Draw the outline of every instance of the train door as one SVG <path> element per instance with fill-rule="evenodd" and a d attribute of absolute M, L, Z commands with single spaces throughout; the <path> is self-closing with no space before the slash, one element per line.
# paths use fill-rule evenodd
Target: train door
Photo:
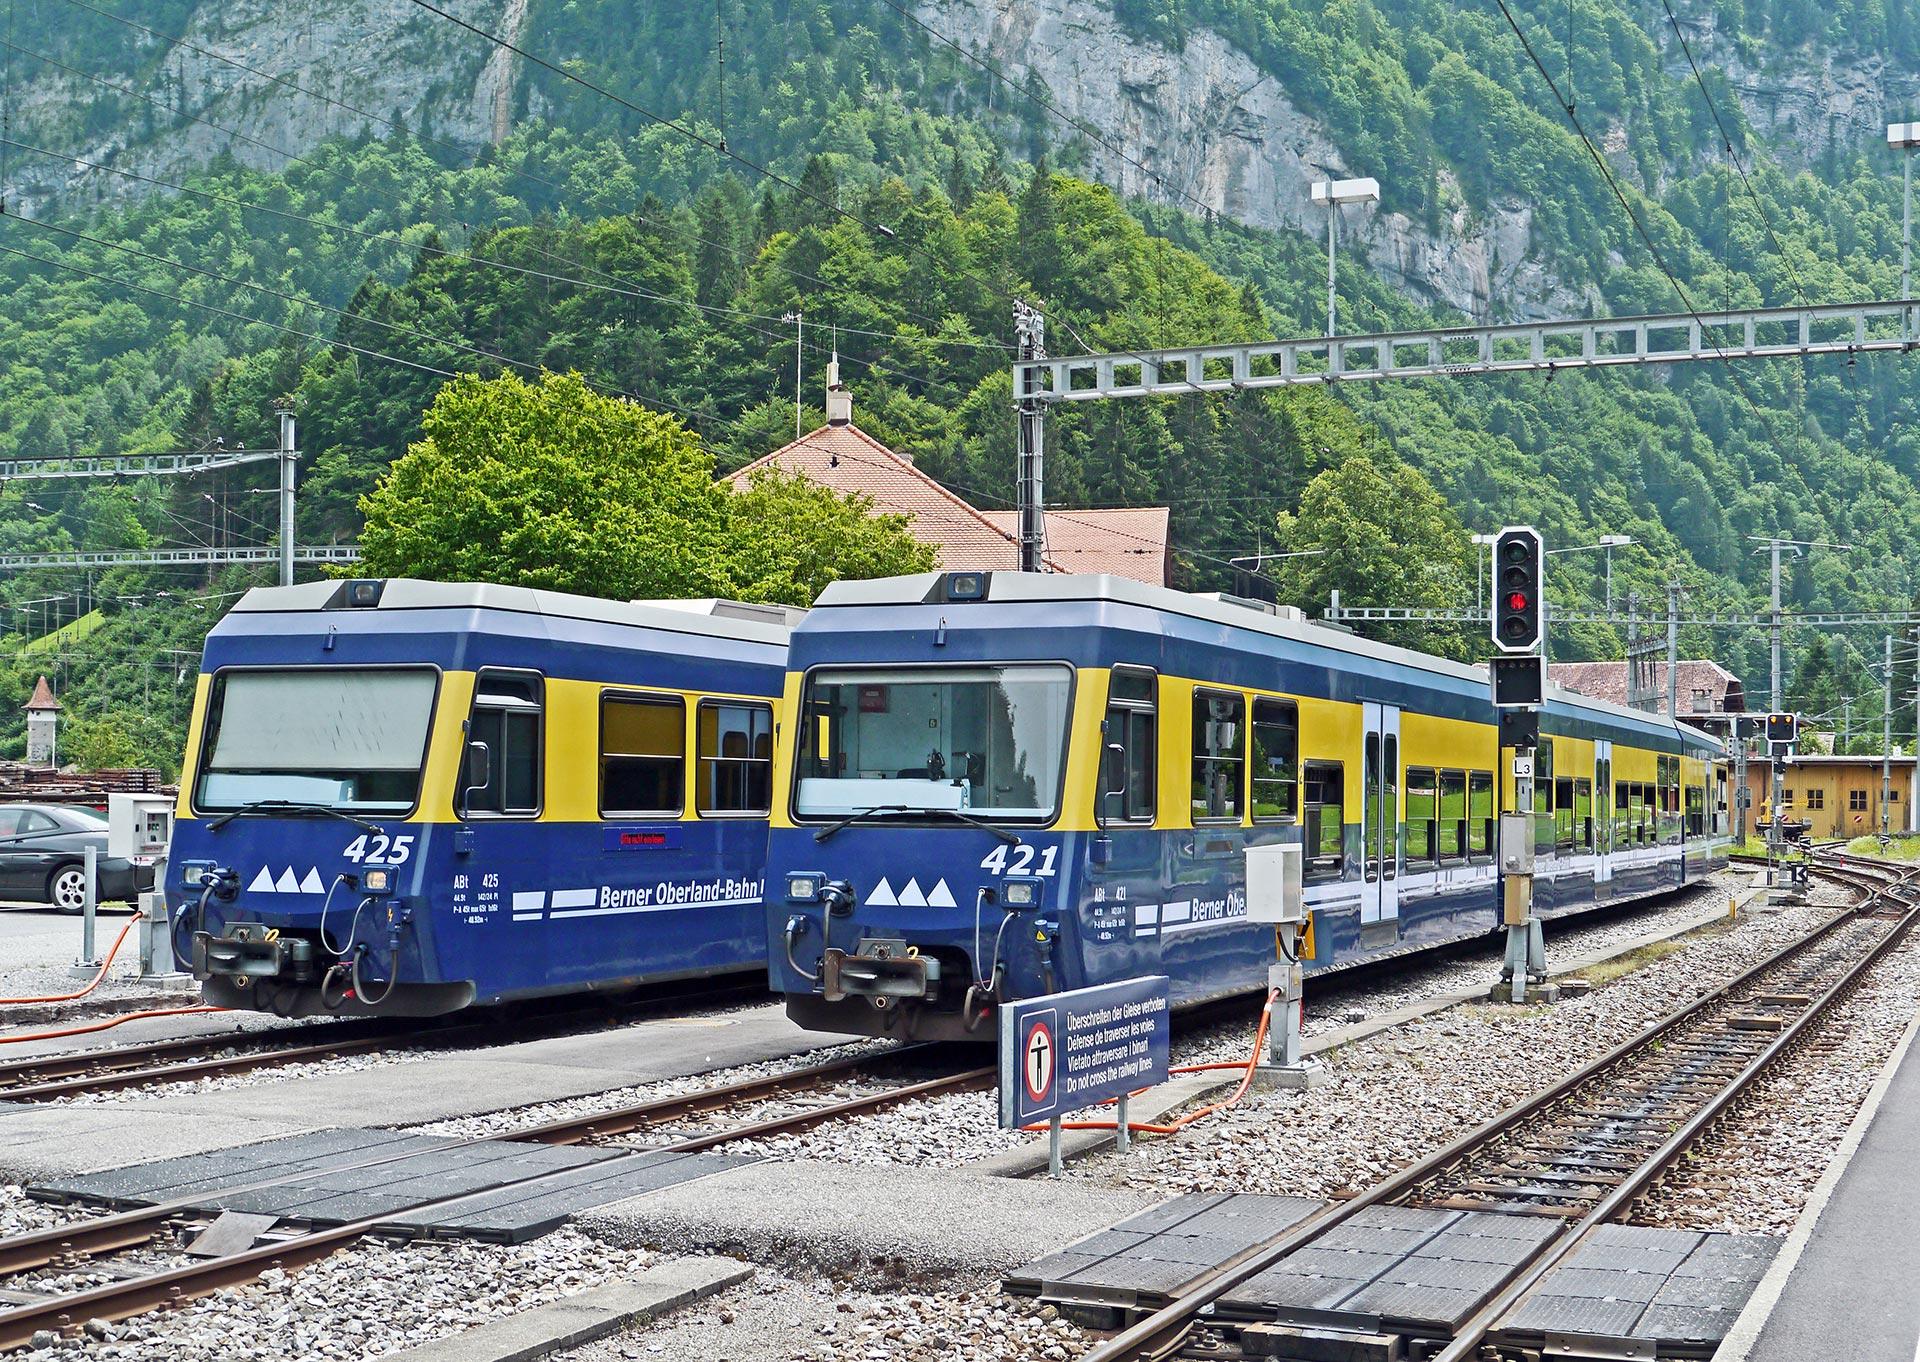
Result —
<path fill-rule="evenodd" d="M 1614 790 L 1611 761 L 1613 746 L 1611 740 L 1599 739 L 1595 744 L 1594 798 L 1592 808 L 1594 822 L 1593 843 L 1595 851 L 1594 894 L 1596 902 L 1611 898 L 1612 858 L 1614 847 Z"/>
<path fill-rule="evenodd" d="M 1398 873 L 1401 853 L 1398 808 L 1400 711 L 1394 707 L 1368 702 L 1364 704 L 1365 742 L 1363 765 L 1364 796 L 1363 801 L 1362 853 L 1364 865 L 1361 926 L 1398 920 Z"/>

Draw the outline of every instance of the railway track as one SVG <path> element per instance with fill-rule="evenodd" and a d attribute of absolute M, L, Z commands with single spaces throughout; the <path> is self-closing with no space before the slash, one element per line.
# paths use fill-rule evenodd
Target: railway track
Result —
<path fill-rule="evenodd" d="M 206 1193 L 194 1197 L 94 1218 L 0 1241 L 0 1284 L 0 1299 L 18 1302 L 0 1313 L 0 1352 L 27 1346 L 38 1332 L 72 1333 L 90 1319 L 120 1320 L 247 1283 L 269 1269 L 302 1267 L 392 1225 L 392 1210 L 375 1218 L 280 1235 L 246 1251 L 146 1272 L 103 1262 L 118 1253 L 158 1249 L 164 1239 L 183 1242 L 211 1217 L 201 1212 Z M 911 1046 L 877 1057 L 843 1058 L 696 1093 L 655 1099 L 503 1133 L 459 1140 L 459 1146 L 522 1142 L 558 1144 L 604 1141 L 846 1085 L 868 1089 L 772 1115 L 722 1125 L 712 1130 L 644 1145 L 647 1150 L 683 1153 L 710 1149 L 741 1140 L 793 1133 L 938 1093 L 972 1090 L 994 1082 L 994 1066 L 953 1067 L 934 1076 L 892 1082 L 900 1069 L 940 1062 L 942 1047 Z M 75 1291 L 44 1294 L 33 1289 L 32 1273 L 84 1271 L 117 1278 Z M 311 1176 L 309 1168 L 296 1173 L 220 1189 L 223 1200 Z M 398 1172 L 411 1153 L 347 1162 L 329 1171 L 343 1174 L 390 1165 Z M 542 1182 L 563 1179 L 571 1169 L 532 1175 L 512 1184 L 517 1189 L 537 1189 Z M 412 1216 L 471 1197 L 464 1193 L 410 1207 Z"/>
<path fill-rule="evenodd" d="M 714 1004 L 749 1001 L 764 994 L 764 983 L 716 986 L 704 980 L 686 986 L 654 988 L 624 1004 L 609 1007 L 602 1004 L 535 1015 L 504 1025 L 495 1014 L 478 1021 L 434 1022 L 417 1019 L 351 1019 L 250 1033 L 240 1032 L 120 1045 L 0 1062 L 0 1101 L 38 1102 L 252 1072 L 258 1070 L 382 1051 L 398 1046 L 460 1046 L 501 1043 L 590 1026 L 630 1021 L 693 1001 Z"/>
<path fill-rule="evenodd" d="M 1669 1015 L 1567 1078 L 1348 1201 L 1335 1204 L 1217 1266 L 1169 1303 L 1084 1355 L 1083 1362 L 1156 1362 L 1175 1357 L 1215 1359 L 1240 1356 L 1232 1326 L 1212 1320 L 1213 1308 L 1238 1288 L 1372 1206 L 1409 1206 L 1522 1214 L 1554 1227 L 1447 1340 L 1426 1345 L 1429 1362 L 1465 1362 L 1478 1356 L 1494 1326 L 1552 1270 L 1580 1248 L 1601 1225 L 1618 1222 L 1703 1135 L 1723 1121 L 1753 1083 L 1788 1052 L 1814 1035 L 1824 1018 L 1920 920 L 1920 870 L 1831 855 L 1820 860 L 1821 874 L 1872 888 L 1855 910 L 1838 914 L 1708 994 Z"/>

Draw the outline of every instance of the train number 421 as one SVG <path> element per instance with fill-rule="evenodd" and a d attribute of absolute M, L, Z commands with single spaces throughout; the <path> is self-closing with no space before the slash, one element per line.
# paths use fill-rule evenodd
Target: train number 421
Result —
<path fill-rule="evenodd" d="M 1011 847 L 1002 843 L 994 846 L 980 862 L 980 868 L 994 875 L 1024 875 L 1051 876 L 1055 874 L 1055 866 L 1058 850 L 1058 846 L 1049 846 L 1039 850 L 1039 865 L 1034 867 L 1036 847 L 1024 843 Z"/>

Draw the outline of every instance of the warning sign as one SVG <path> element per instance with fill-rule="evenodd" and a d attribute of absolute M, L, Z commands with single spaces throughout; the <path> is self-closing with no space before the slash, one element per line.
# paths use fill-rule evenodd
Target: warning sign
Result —
<path fill-rule="evenodd" d="M 1006 1004 L 1000 1010 L 1001 1126 L 1011 1128 L 1102 1103 L 1138 1088 L 1166 1081 L 1170 1046 L 1170 1014 L 1167 976 L 1152 976 Z"/>

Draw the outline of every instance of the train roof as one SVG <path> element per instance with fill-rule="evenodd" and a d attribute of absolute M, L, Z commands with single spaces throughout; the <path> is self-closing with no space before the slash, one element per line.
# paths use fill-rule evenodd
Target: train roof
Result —
<path fill-rule="evenodd" d="M 1115 603 L 1168 613 L 1387 663 L 1484 688 L 1488 685 L 1487 669 L 1364 638 L 1349 631 L 1309 620 L 1295 610 L 1270 611 L 1258 602 L 1240 602 L 1236 598 L 1182 592 L 1110 575 L 995 572 L 978 574 L 987 580 L 984 603 L 1066 602 Z M 817 600 L 813 613 L 816 626 L 825 622 L 824 611 L 845 608 L 921 605 L 941 601 L 941 586 L 950 573 L 932 572 L 899 577 L 832 582 Z M 1704 731 L 1663 716 L 1600 700 L 1548 683 L 1547 699 L 1556 706 L 1672 730 L 1705 746 L 1720 749 L 1721 741 Z"/>
<path fill-rule="evenodd" d="M 248 591 L 232 608 L 232 613 L 297 613 L 466 609 L 488 610 L 636 627 L 786 646 L 792 628 L 807 613 L 787 606 L 740 602 L 716 598 L 618 601 L 527 587 L 482 583 L 448 583 L 406 578 L 376 579 L 381 586 L 374 606 L 358 606 L 347 603 L 347 581 L 330 579 L 279 587 L 257 587 Z"/>

